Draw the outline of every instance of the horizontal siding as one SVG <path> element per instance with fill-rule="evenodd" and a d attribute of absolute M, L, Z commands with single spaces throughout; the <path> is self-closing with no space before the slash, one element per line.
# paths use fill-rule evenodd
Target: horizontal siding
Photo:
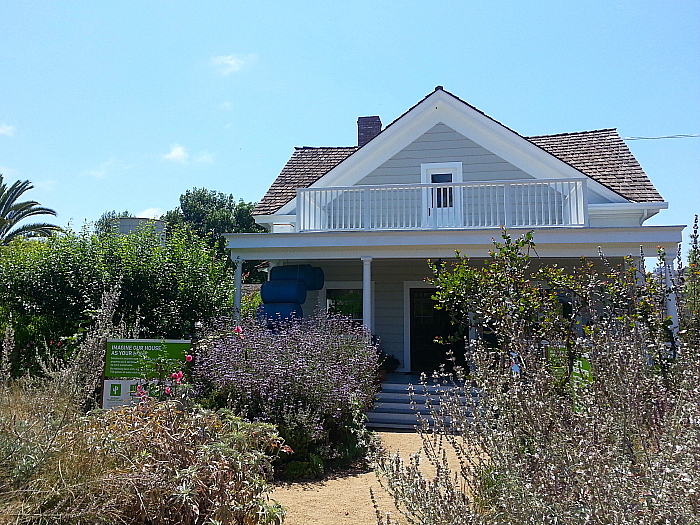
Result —
<path fill-rule="evenodd" d="M 463 178 L 465 182 L 472 181 L 525 179 L 533 178 L 521 170 L 443 124 L 438 124 L 362 179 L 357 185 L 394 184 L 407 184 L 420 183 L 421 164 L 437 162 L 462 162 Z"/>
<path fill-rule="evenodd" d="M 377 260 L 372 262 L 372 276 L 375 283 L 375 333 L 380 338 L 382 349 L 403 361 L 404 337 L 404 304 L 403 291 L 404 281 L 420 281 L 431 274 L 426 260 L 420 259 L 412 259 L 399 261 L 385 260 Z"/>

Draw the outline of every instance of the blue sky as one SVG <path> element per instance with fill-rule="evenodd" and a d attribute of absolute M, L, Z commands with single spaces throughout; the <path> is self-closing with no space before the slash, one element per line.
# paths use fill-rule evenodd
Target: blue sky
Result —
<path fill-rule="evenodd" d="M 386 125 L 439 85 L 525 136 L 616 127 L 623 137 L 700 134 L 700 1 L 637 2 L 480 2 L 264 2 L 0 2 L 0 168 L 7 180 L 30 179 L 36 187 L 27 195 L 58 212 L 57 223 L 77 227 L 111 209 L 153 214 L 175 208 L 182 192 L 197 186 L 233 194 L 247 201 L 259 201 L 296 146 L 339 146 L 356 144 L 356 117 L 377 114 Z M 700 209 L 700 138 L 628 141 L 629 147 L 670 206 L 647 224 L 689 224 Z"/>

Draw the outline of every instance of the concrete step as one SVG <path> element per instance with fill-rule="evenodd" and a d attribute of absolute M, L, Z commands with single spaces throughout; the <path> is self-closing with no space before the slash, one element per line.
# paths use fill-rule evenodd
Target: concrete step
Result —
<path fill-rule="evenodd" d="M 413 414 L 417 412 L 424 414 L 430 413 L 430 410 L 423 404 L 418 404 L 414 406 L 408 403 L 401 403 L 377 401 L 373 404 L 372 412 L 408 413 Z"/>
<path fill-rule="evenodd" d="M 368 412 L 367 415 L 368 419 L 366 424 L 368 428 L 414 428 L 419 425 L 418 415 L 415 413 L 401 413 L 379 412 Z M 423 419 L 427 420 L 429 425 L 432 426 L 434 419 L 428 415 L 422 415 Z"/>
<path fill-rule="evenodd" d="M 372 410 L 367 412 L 368 421 L 366 425 L 370 428 L 397 429 L 413 429 L 418 423 L 419 415 L 432 426 L 433 420 L 430 414 L 430 409 L 425 403 L 430 397 L 431 403 L 435 410 L 439 410 L 439 390 L 443 391 L 452 389 L 446 385 L 422 385 L 418 383 L 401 382 L 395 380 L 382 383 L 381 390 L 377 392 Z M 462 394 L 460 401 L 466 405 L 467 398 Z M 471 395 L 473 400 L 476 401 L 477 393 L 472 390 Z M 413 398 L 414 403 L 410 403 Z"/>

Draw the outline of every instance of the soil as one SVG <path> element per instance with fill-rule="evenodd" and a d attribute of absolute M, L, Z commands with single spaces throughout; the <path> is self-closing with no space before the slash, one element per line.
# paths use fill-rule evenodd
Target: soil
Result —
<path fill-rule="evenodd" d="M 402 525 L 406 523 L 396 509 L 392 500 L 380 485 L 376 475 L 371 469 L 362 470 L 352 469 L 333 473 L 322 480 L 288 483 L 278 483 L 270 497 L 280 502 L 288 510 L 284 525 L 334 525 L 338 524 L 369 525 L 377 525 L 376 513 L 370 498 L 370 487 L 373 491 L 383 518 L 389 512 L 393 521 L 398 520 Z M 419 434 L 412 432 L 378 432 L 385 449 L 393 453 L 398 452 L 405 461 L 412 454 L 421 450 L 422 442 Z"/>

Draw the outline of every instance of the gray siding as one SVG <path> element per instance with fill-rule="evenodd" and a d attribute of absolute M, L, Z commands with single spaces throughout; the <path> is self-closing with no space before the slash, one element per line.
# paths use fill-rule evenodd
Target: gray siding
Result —
<path fill-rule="evenodd" d="M 418 282 L 432 275 L 425 259 L 375 259 L 372 263 L 372 280 L 374 284 L 374 322 L 374 334 L 379 337 L 382 349 L 396 357 L 403 363 L 404 341 L 404 281 Z M 309 263 L 323 268 L 326 281 L 358 281 L 361 289 L 362 273 L 362 263 L 359 259 L 353 260 L 302 261 L 285 261 L 285 264 Z M 570 269 L 581 264 L 579 259 L 541 259 L 533 258 L 530 270 L 533 275 L 542 264 L 551 264 L 556 263 L 561 267 Z M 318 307 L 319 292 L 309 292 L 303 308 L 305 317 L 310 316 Z M 601 259 L 592 259 L 595 269 L 600 272 L 604 271 L 605 265 Z M 473 258 L 469 263 L 477 267 L 484 265 L 484 259 Z M 611 258 L 609 262 L 615 265 L 623 262 L 618 258 Z M 431 287 L 426 283 L 425 288 Z"/>
<path fill-rule="evenodd" d="M 358 182 L 358 185 L 421 183 L 421 163 L 462 162 L 464 181 L 531 179 L 532 177 L 444 124 L 440 123 L 435 126 Z"/>

